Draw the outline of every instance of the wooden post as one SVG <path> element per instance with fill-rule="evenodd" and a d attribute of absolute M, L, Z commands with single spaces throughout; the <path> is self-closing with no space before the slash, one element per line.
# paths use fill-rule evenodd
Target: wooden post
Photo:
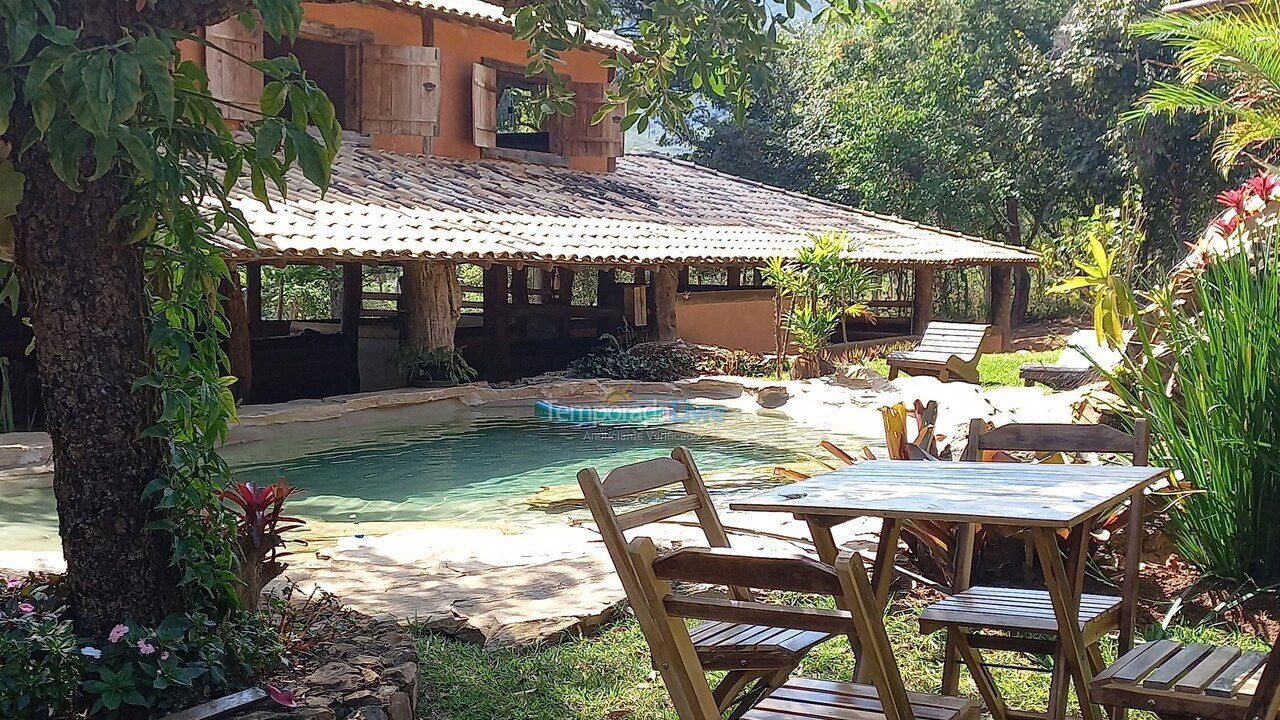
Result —
<path fill-rule="evenodd" d="M 1012 275 L 1010 266 L 992 265 L 990 271 L 991 317 L 990 322 L 995 325 L 1000 338 L 1000 352 L 1009 352 L 1012 345 Z"/>
<path fill-rule="evenodd" d="M 622 304 L 622 297 L 619 291 L 615 271 L 611 270 L 597 270 L 597 305 L 602 308 L 620 308 Z"/>
<path fill-rule="evenodd" d="M 238 269 L 232 266 L 230 279 L 223 279 L 220 283 L 219 291 L 224 300 L 225 311 L 230 331 L 228 343 L 228 355 L 231 373 L 238 380 L 231 388 L 234 397 L 241 400 L 247 399 L 251 393 L 252 375 L 252 351 L 250 327 L 250 317 L 247 312 L 244 294 L 241 289 Z"/>
<path fill-rule="evenodd" d="M 363 292 L 363 269 L 360 263 L 342 263 L 343 279 L 341 317 L 341 332 L 345 335 L 358 339 L 360 314 L 362 310 Z"/>
<path fill-rule="evenodd" d="M 406 346 L 418 345 L 427 348 L 442 347 L 451 349 L 455 347 L 456 327 L 461 314 L 462 294 L 455 264 L 450 262 L 411 260 L 402 263 L 403 273 L 401 284 L 401 306 L 404 313 L 404 324 L 402 328 L 402 344 Z"/>
<path fill-rule="evenodd" d="M 690 270 L 688 266 L 679 266 L 678 275 L 677 292 L 684 292 L 688 290 L 690 282 Z"/>
<path fill-rule="evenodd" d="M 246 264 L 246 291 L 245 306 L 250 329 L 256 328 L 262 320 L 262 281 L 261 264 L 256 262 Z"/>
<path fill-rule="evenodd" d="M 486 360 L 486 371 L 490 376 L 506 374 L 510 369 L 509 316 L 508 294 L 509 290 L 508 267 L 495 263 L 484 271 L 483 290 L 483 315 L 484 345 Z"/>
<path fill-rule="evenodd" d="M 529 300 L 528 282 L 529 274 L 529 268 L 513 268 L 511 278 L 510 288 L 512 299 L 512 304 L 517 305 L 527 305 Z"/>
<path fill-rule="evenodd" d="M 742 269 L 738 267 L 732 267 L 727 269 L 727 276 L 726 285 L 730 288 L 737 288 L 741 286 Z"/>
<path fill-rule="evenodd" d="M 933 318 L 935 269 L 931 267 L 919 267 L 914 270 L 913 308 L 912 315 L 912 334 L 922 335 Z"/>
<path fill-rule="evenodd" d="M 677 339 L 676 315 L 676 307 L 678 280 L 676 267 L 669 265 L 665 265 L 655 269 L 651 276 L 651 284 L 653 296 L 655 315 L 655 323 L 654 334 L 656 340 L 663 341 L 673 341 Z"/>

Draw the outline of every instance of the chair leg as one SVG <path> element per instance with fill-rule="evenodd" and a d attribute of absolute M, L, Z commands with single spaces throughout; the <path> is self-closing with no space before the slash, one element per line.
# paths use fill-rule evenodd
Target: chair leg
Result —
<path fill-rule="evenodd" d="M 789 678 L 795 667 L 788 667 L 760 676 L 754 688 L 737 696 L 737 703 L 732 712 L 728 716 L 726 720 L 738 720 L 761 700 L 774 690 L 784 684 Z"/>
<path fill-rule="evenodd" d="M 898 375 L 900 370 L 898 366 L 894 365 L 889 365 L 889 374 L 888 379 L 891 380 L 895 379 Z"/>
<path fill-rule="evenodd" d="M 958 632 L 955 638 L 955 649 L 965 663 L 974 681 L 988 711 L 994 720 L 1007 720 L 1007 710 L 1006 705 L 999 694 L 989 670 L 983 663 L 980 652 L 971 647 L 966 633 Z"/>
<path fill-rule="evenodd" d="M 1049 705 L 1047 717 L 1051 720 L 1064 717 L 1070 693 L 1071 679 L 1067 670 L 1065 655 L 1059 643 L 1054 652 L 1049 701 Z"/>
<path fill-rule="evenodd" d="M 728 672 L 712 691 L 713 698 L 718 708 L 722 713 L 738 699 L 744 689 L 753 681 L 762 676 L 758 671 L 733 670 Z"/>

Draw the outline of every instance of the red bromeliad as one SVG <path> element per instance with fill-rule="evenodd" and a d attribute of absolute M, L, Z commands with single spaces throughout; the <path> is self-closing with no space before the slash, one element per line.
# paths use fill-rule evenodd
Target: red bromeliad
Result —
<path fill-rule="evenodd" d="M 305 526 L 305 522 L 299 518 L 286 516 L 283 510 L 285 500 L 300 489 L 289 485 L 282 477 L 277 483 L 261 487 L 252 482 L 236 483 L 219 493 L 220 498 L 231 503 L 233 512 L 237 516 L 239 556 L 240 593 L 246 607 L 255 608 L 263 587 L 288 567 L 280 559 L 289 553 L 280 551 L 286 542 L 282 535 Z"/>

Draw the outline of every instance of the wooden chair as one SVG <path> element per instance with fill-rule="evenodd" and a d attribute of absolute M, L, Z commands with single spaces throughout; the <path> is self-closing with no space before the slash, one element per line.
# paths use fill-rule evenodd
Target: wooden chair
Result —
<path fill-rule="evenodd" d="M 934 375 L 944 383 L 954 378 L 975 384 L 979 381 L 977 366 L 980 357 L 998 338 L 994 327 L 990 325 L 941 322 L 930 322 L 921 340 L 914 350 L 893 352 L 888 355 L 889 379 L 895 379 L 900 371 L 913 375 Z"/>
<path fill-rule="evenodd" d="M 906 692 L 860 555 L 843 553 L 833 567 L 801 555 L 784 557 L 740 553 L 726 549 L 684 548 L 660 557 L 651 539 L 639 537 L 628 546 L 632 566 L 636 568 L 643 605 L 651 609 L 654 633 L 650 641 L 656 655 L 667 659 L 660 670 L 680 720 L 720 720 L 719 709 L 705 678 L 685 618 L 853 635 L 859 639 L 869 684 L 861 684 L 792 678 L 776 687 L 742 715 L 741 720 L 916 720 L 977 720 L 978 708 L 966 699 Z M 818 594 L 842 598 L 849 611 L 791 607 L 747 600 L 678 596 L 672 593 L 671 581 Z"/>
<path fill-rule="evenodd" d="M 985 587 L 970 587 L 971 553 L 966 549 L 964 557 L 956 557 L 952 595 L 925 608 L 920 617 L 921 632 L 927 634 L 942 629 L 948 630 L 948 651 L 943 679 L 943 692 L 955 692 L 958 676 L 957 660 L 962 661 L 969 670 L 994 720 L 1026 714 L 1006 708 L 997 694 L 980 650 L 1004 650 L 1055 656 L 1052 702 L 1066 702 L 1067 680 L 1059 657 L 1058 625 L 1047 590 Z M 1094 452 L 1132 455 L 1133 465 L 1148 465 L 1149 429 L 1145 420 L 1136 421 L 1133 435 L 1106 425 L 1070 424 L 1009 424 L 989 431 L 983 419 L 972 419 L 963 461 L 981 461 L 989 451 Z M 1134 628 L 1133 608 L 1116 596 L 1085 593 L 1080 600 L 1078 616 L 1089 662 L 1095 673 L 1102 671 L 1101 637 L 1119 629 L 1121 653 L 1133 648 Z M 1125 597 L 1136 597 L 1138 562 L 1142 533 L 1142 501 L 1115 516 L 1127 518 L 1124 587 Z M 957 530 L 956 548 L 973 548 L 974 526 L 965 524 Z M 1086 558 L 1071 556 L 1066 566 L 1078 585 L 1082 580 Z M 1019 634 L 1015 636 L 983 634 L 983 630 Z M 1093 528 L 1081 526 L 1074 532 L 1087 533 Z"/>
<path fill-rule="evenodd" d="M 727 549 L 730 543 L 691 455 L 686 448 L 676 447 L 668 458 L 658 458 L 615 468 L 602 480 L 594 467 L 579 471 L 578 482 L 642 629 L 655 651 L 663 646 L 656 642 L 649 612 L 645 610 L 636 575 L 627 552 L 624 532 L 689 512 L 695 513 L 708 545 Z M 713 692 L 718 706 L 722 711 L 736 704 L 736 713 L 745 711 L 755 698 L 784 681 L 811 648 L 829 638 L 827 633 L 802 630 L 780 630 L 767 624 L 712 622 L 698 626 L 693 632 L 694 644 L 703 669 L 729 671 Z M 683 491 L 679 497 L 618 514 L 613 503 L 617 500 L 672 487 Z M 753 599 L 747 588 L 735 587 L 730 590 L 737 600 Z M 667 661 L 654 652 L 655 668 Z"/>
<path fill-rule="evenodd" d="M 1268 653 L 1242 651 L 1233 647 L 1198 644 L 1181 644 L 1167 639 L 1137 646 L 1098 675 L 1091 684 L 1093 698 L 1099 703 L 1119 708 L 1149 711 L 1166 720 L 1274 720 L 1280 707 L 1280 642 Z"/>

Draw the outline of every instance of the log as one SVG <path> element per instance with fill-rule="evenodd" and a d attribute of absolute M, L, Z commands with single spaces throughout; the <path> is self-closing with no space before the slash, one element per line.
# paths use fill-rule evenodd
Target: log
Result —
<path fill-rule="evenodd" d="M 919 267 L 914 270 L 914 283 L 912 307 L 912 334 L 923 335 L 929 323 L 933 321 L 935 269 L 931 267 Z"/>
<path fill-rule="evenodd" d="M 664 265 L 654 271 L 652 275 L 651 283 L 653 294 L 655 317 L 655 339 L 659 341 L 673 341 L 677 339 L 676 313 L 677 287 L 678 283 L 676 266 Z"/>
<path fill-rule="evenodd" d="M 223 299 L 229 329 L 228 352 L 231 374 L 238 380 L 231 388 L 234 397 L 241 400 L 247 399 L 251 393 L 252 375 L 250 317 L 247 312 L 244 294 L 241 289 L 238 270 L 233 268 L 229 278 L 224 278 L 220 283 L 219 292 Z"/>
<path fill-rule="evenodd" d="M 452 262 L 429 261 L 407 261 L 402 264 L 403 269 L 401 301 L 405 319 L 402 336 L 402 344 L 406 346 L 419 345 L 426 348 L 442 347 L 451 349 L 455 347 L 456 327 L 461 315 L 462 293 L 455 266 Z"/>
<path fill-rule="evenodd" d="M 1012 272 L 1009 266 L 993 265 L 990 271 L 990 290 L 992 310 L 991 322 L 995 325 L 999 335 L 1001 347 L 1000 352 L 1009 352 L 1012 345 Z"/>

